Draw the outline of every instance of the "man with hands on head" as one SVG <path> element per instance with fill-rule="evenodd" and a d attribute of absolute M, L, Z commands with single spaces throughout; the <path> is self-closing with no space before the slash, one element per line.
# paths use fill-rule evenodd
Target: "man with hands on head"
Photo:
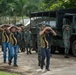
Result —
<path fill-rule="evenodd" d="M 3 62 L 6 63 L 7 53 L 6 52 L 8 47 L 8 61 L 9 63 L 10 55 L 10 45 L 9 38 L 10 32 L 8 28 L 10 26 L 6 24 L 3 25 L 0 25 L 0 30 L 2 34 L 1 38 L 2 36 L 2 43 L 3 55 Z"/>
<path fill-rule="evenodd" d="M 12 62 L 13 57 L 14 59 L 13 67 L 14 65 L 14 67 L 18 67 L 17 63 L 17 59 L 19 47 L 18 42 L 19 38 L 18 34 L 21 30 L 22 29 L 16 26 L 12 26 L 9 28 L 11 32 L 10 35 L 10 42 L 11 54 L 10 52 L 11 55 L 9 63 L 10 66 Z"/>
<path fill-rule="evenodd" d="M 49 71 L 50 71 L 49 67 L 50 61 L 50 50 L 49 43 L 49 39 L 51 39 L 51 35 L 52 33 L 54 37 L 55 36 L 57 35 L 55 31 L 50 27 L 48 27 L 42 26 L 41 29 L 42 29 L 39 34 L 40 35 L 40 39 L 41 51 L 41 63 L 40 66 L 42 71 L 43 69 L 45 57 L 46 59 L 46 70 Z"/>

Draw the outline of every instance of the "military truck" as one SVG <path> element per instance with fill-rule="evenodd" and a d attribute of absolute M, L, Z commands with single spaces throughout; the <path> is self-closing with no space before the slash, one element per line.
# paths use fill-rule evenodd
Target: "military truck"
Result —
<path fill-rule="evenodd" d="M 36 23 L 36 28 L 39 26 L 37 26 L 39 22 L 40 21 L 37 22 L 38 18 L 41 18 L 42 16 L 43 22 L 44 22 L 51 26 L 55 31 L 56 31 L 57 35 L 56 37 L 52 37 L 51 46 L 52 44 L 52 52 L 55 52 L 56 48 L 59 52 L 63 52 L 64 48 L 63 39 L 63 33 L 62 26 L 66 24 L 67 22 L 69 24 L 71 29 L 70 30 L 70 51 L 74 54 L 72 55 L 76 56 L 76 9 L 58 9 L 60 10 L 55 10 L 43 12 L 39 12 L 31 13 L 30 18 L 35 18 L 33 17 L 37 18 L 37 20 L 35 20 L 37 24 Z M 35 31 L 35 34 L 38 32 L 34 30 L 36 29 L 32 30 L 33 35 Z M 50 19 L 45 20 L 43 19 L 48 18 Z M 32 23 L 31 22 L 30 27 L 32 27 Z"/>

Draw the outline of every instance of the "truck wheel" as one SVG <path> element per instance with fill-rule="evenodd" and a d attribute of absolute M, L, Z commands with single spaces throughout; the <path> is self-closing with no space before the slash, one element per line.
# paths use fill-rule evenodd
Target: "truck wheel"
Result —
<path fill-rule="evenodd" d="M 74 42 L 73 40 L 72 48 L 72 52 L 75 57 L 76 57 L 76 39 Z"/>

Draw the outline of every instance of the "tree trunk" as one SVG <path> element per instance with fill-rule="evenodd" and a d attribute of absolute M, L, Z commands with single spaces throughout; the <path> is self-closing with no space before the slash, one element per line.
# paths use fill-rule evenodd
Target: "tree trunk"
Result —
<path fill-rule="evenodd" d="M 15 25 L 16 23 L 16 14 L 15 16 Z"/>
<path fill-rule="evenodd" d="M 5 24 L 6 22 L 6 14 L 5 16 Z"/>
<path fill-rule="evenodd" d="M 10 15 L 9 17 L 9 25 L 10 23 Z"/>
<path fill-rule="evenodd" d="M 22 22 L 24 26 L 24 18 L 22 14 Z"/>

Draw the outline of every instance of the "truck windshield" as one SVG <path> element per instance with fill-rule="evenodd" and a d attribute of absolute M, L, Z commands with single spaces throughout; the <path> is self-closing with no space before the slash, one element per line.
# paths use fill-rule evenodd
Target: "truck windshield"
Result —
<path fill-rule="evenodd" d="M 68 15 L 64 17 L 63 20 L 63 24 L 67 24 L 66 23 L 70 25 L 72 22 L 73 16 L 68 16 Z"/>
<path fill-rule="evenodd" d="M 52 17 L 50 18 L 48 19 L 50 20 L 45 21 L 47 25 L 49 25 L 53 28 L 57 27 L 56 26 L 57 19 L 53 17 Z"/>
<path fill-rule="evenodd" d="M 34 25 L 38 24 L 42 22 L 47 25 L 52 26 L 50 27 L 55 28 L 56 27 L 57 19 L 54 17 L 49 18 L 51 17 L 35 17 L 31 19 L 32 21 L 31 26 L 33 24 Z"/>

